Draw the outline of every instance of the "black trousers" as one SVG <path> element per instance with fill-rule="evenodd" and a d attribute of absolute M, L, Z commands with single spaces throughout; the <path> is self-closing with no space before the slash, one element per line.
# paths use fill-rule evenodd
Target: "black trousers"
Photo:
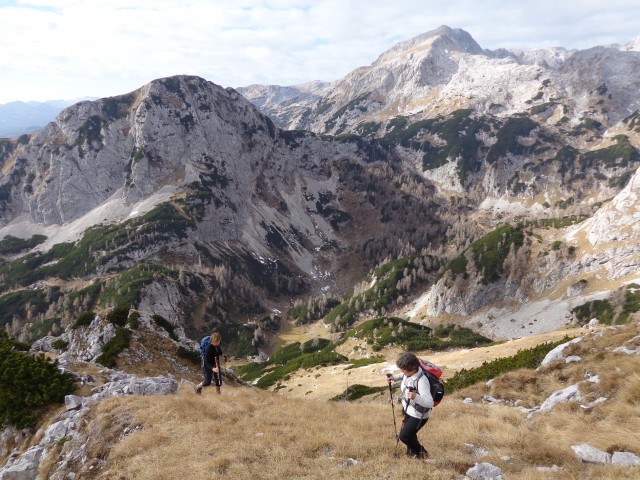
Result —
<path fill-rule="evenodd" d="M 210 386 L 213 380 L 215 381 L 214 385 L 218 387 L 222 385 L 221 377 L 219 372 L 215 372 L 205 367 L 202 367 L 204 379 L 202 385 L 205 386 Z"/>
<path fill-rule="evenodd" d="M 418 419 L 405 414 L 403 424 L 399 434 L 399 438 L 407 447 L 407 454 L 414 456 L 423 456 L 426 450 L 418 441 L 417 434 L 420 430 L 427 422 L 429 418 L 422 419 Z"/>

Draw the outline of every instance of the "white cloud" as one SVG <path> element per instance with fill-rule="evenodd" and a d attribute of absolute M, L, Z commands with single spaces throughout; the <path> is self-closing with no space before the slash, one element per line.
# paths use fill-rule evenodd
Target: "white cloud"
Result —
<path fill-rule="evenodd" d="M 585 48 L 599 44 L 624 43 L 639 35 L 640 4 L 636 1 L 610 0 L 555 1 L 545 0 L 522 2 L 455 0 L 367 0 L 236 0 L 232 1 L 216 0 L 15 0 L 0 2 L 0 102 L 117 95 L 132 90 L 156 78 L 177 74 L 196 74 L 224 86 L 239 86 L 256 83 L 294 84 L 316 79 L 335 80 L 361 65 L 367 65 L 393 44 L 445 24 L 468 31 L 483 48 L 554 46 Z"/>

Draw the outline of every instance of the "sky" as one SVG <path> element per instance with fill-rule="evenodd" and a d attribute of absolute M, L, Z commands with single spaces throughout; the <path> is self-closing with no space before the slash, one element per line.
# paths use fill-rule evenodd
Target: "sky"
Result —
<path fill-rule="evenodd" d="M 313 80 L 336 81 L 356 68 L 370 64 L 384 51 L 396 43 L 444 25 L 465 30 L 485 49 L 558 47 L 584 49 L 599 45 L 625 44 L 640 36 L 640 0 L 257 0 L 0 0 L 0 104 L 16 101 L 70 100 L 91 97 L 106 97 L 128 93 L 157 78 L 180 74 L 197 75 L 222 86 L 238 87 L 253 84 L 293 85 Z"/>

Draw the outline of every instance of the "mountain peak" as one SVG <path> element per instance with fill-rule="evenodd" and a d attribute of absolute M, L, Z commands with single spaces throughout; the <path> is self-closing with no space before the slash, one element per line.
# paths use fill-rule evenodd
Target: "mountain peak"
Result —
<path fill-rule="evenodd" d="M 436 47 L 441 50 L 450 50 L 474 54 L 482 54 L 485 52 L 469 33 L 461 29 L 453 29 L 445 24 L 433 30 L 431 30 L 405 41 L 396 44 L 388 50 L 382 53 L 375 63 L 385 61 L 393 57 L 419 49 Z"/>

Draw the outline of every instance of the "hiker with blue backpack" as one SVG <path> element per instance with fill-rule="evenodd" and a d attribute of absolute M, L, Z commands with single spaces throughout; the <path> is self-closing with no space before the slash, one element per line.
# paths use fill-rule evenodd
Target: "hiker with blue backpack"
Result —
<path fill-rule="evenodd" d="M 403 442 L 407 447 L 406 452 L 408 456 L 424 459 L 428 458 L 428 452 L 418 441 L 417 434 L 427 422 L 436 403 L 432 395 L 431 384 L 428 375 L 421 365 L 420 359 L 413 353 L 406 352 L 399 357 L 396 364 L 402 373 L 395 375 L 387 373 L 387 381 L 391 392 L 391 384 L 395 381 L 401 381 L 401 392 L 404 418 L 400 432 L 397 436 L 397 440 Z"/>
<path fill-rule="evenodd" d="M 200 350 L 202 370 L 204 379 L 195 388 L 196 394 L 201 394 L 203 388 L 211 385 L 213 380 L 215 385 L 217 394 L 221 394 L 221 387 L 222 383 L 220 358 L 224 356 L 226 362 L 226 355 L 223 355 L 221 348 L 221 334 L 214 332 L 209 336 L 205 336 L 200 343 Z"/>

